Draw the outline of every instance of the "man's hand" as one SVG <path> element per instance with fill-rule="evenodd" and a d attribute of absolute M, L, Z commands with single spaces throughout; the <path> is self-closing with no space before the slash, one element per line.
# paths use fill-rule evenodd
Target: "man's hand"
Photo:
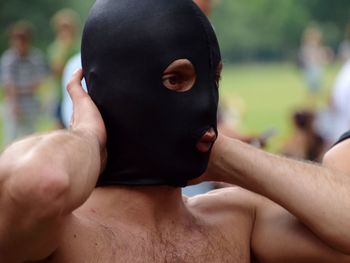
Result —
<path fill-rule="evenodd" d="M 220 173 L 220 169 L 217 167 L 222 154 L 230 140 L 229 137 L 228 137 L 218 134 L 218 137 L 213 146 L 211 150 L 210 157 L 207 169 L 200 177 L 196 178 L 195 179 L 188 182 L 188 185 L 193 185 L 208 181 L 222 182 L 224 184 L 225 180 L 224 176 Z"/>
<path fill-rule="evenodd" d="M 67 91 L 68 91 L 73 103 L 73 114 L 71 124 L 71 129 L 74 131 L 80 131 L 84 133 L 88 133 L 93 136 L 96 136 L 98 140 L 102 149 L 106 143 L 106 135 L 105 126 L 103 120 L 99 111 L 94 103 L 91 99 L 89 95 L 84 91 L 81 85 L 81 81 L 83 76 L 82 70 L 78 69 L 73 75 L 67 87 Z"/>
<path fill-rule="evenodd" d="M 71 123 L 71 130 L 75 132 L 79 133 L 85 136 L 91 136 L 96 137 L 100 146 L 101 160 L 101 170 L 103 170 L 106 162 L 107 156 L 106 147 L 105 149 L 106 141 L 106 132 L 104 123 L 100 113 L 96 106 L 88 94 L 86 93 L 81 85 L 81 82 L 83 75 L 82 69 L 78 69 L 73 75 L 67 87 L 67 90 L 72 100 L 73 106 L 73 113 Z"/>

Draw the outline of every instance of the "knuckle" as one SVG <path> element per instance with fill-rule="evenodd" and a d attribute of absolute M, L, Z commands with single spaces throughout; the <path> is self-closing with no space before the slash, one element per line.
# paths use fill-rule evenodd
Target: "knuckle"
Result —
<path fill-rule="evenodd" d="M 74 88 L 74 81 L 72 80 L 71 79 L 67 85 L 67 90 L 70 91 Z"/>

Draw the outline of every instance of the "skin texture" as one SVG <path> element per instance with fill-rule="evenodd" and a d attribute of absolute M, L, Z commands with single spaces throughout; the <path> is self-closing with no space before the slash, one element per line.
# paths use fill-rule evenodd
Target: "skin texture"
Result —
<path fill-rule="evenodd" d="M 250 262 L 350 262 L 350 250 L 349 223 L 349 177 L 334 168 L 318 167 L 314 165 L 286 159 L 266 153 L 235 140 L 220 135 L 213 148 L 208 170 L 198 181 L 213 180 L 239 185 L 191 198 L 182 197 L 180 189 L 166 186 L 148 187 L 104 187 L 93 189 L 105 158 L 105 128 L 99 113 L 89 97 L 80 86 L 81 72 L 76 72 L 68 88 L 74 107 L 74 118 L 71 130 L 34 136 L 15 143 L 4 152 L 0 159 L 0 205 L 2 213 L 0 219 L 0 262 L 63 262 L 67 263 L 90 262 Z"/>
<path fill-rule="evenodd" d="M 344 141 L 343 142 L 336 145 L 327 152 L 324 157 L 323 160 L 324 165 L 331 168 L 336 169 L 348 175 L 350 175 L 350 164 L 347 159 L 347 155 L 348 157 L 350 153 L 350 140 L 348 139 Z"/>

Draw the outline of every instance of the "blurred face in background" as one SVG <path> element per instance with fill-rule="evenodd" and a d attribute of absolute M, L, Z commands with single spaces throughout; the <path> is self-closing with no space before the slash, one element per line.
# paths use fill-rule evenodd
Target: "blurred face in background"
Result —
<path fill-rule="evenodd" d="M 14 30 L 11 34 L 10 39 L 10 43 L 11 47 L 15 49 L 21 57 L 23 57 L 27 55 L 29 51 L 30 47 L 31 39 L 30 33 L 25 31 L 26 30 Z"/>
<path fill-rule="evenodd" d="M 310 27 L 306 29 L 304 36 L 304 42 L 311 45 L 318 46 L 321 44 L 322 44 L 322 33 L 318 28 L 314 27 Z"/>
<path fill-rule="evenodd" d="M 60 22 L 57 26 L 57 30 L 58 34 L 62 36 L 64 38 L 71 38 L 75 36 L 76 30 L 76 26 L 71 21 L 67 20 L 62 20 L 64 21 L 60 21 Z"/>
<path fill-rule="evenodd" d="M 62 40 L 63 41 L 69 41 L 74 40 L 77 34 L 78 28 L 78 23 L 79 19 L 78 14 L 74 11 L 70 9 L 64 9 L 57 12 L 52 19 L 51 23 L 56 32 L 58 38 Z"/>

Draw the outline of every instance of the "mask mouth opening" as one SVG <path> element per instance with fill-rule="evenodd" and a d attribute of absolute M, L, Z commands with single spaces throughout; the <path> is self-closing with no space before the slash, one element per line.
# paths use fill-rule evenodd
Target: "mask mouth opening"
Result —
<path fill-rule="evenodd" d="M 197 138 L 196 143 L 196 147 L 198 151 L 205 153 L 210 151 L 214 144 L 217 138 L 218 133 L 216 128 L 212 126 L 208 126 L 210 127 L 202 131 L 200 136 L 198 137 Z"/>

